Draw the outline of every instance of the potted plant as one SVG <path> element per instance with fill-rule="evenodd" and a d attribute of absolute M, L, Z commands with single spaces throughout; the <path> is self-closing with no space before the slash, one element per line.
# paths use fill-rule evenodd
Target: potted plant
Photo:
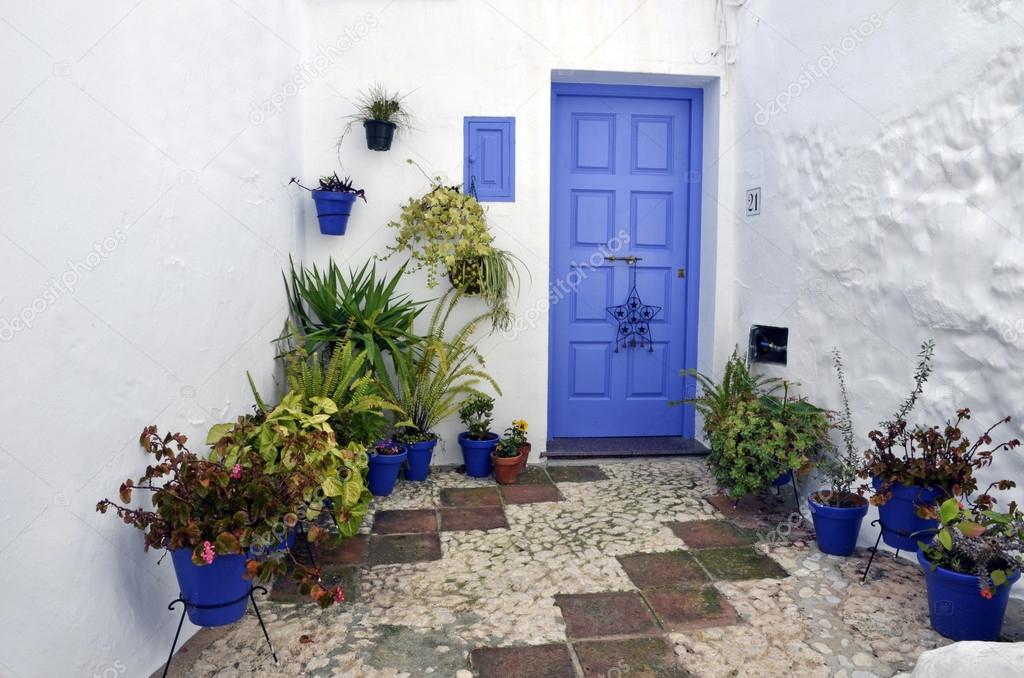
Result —
<path fill-rule="evenodd" d="M 522 419 L 512 420 L 512 425 L 505 430 L 506 437 L 514 442 L 517 449 L 522 455 L 520 462 L 520 472 L 525 471 L 532 446 L 527 437 L 528 426 L 528 422 Z"/>
<path fill-rule="evenodd" d="M 410 199 L 403 208 L 399 220 L 388 224 L 397 230 L 396 243 L 388 247 L 390 254 L 408 251 L 413 272 L 424 268 L 427 275 L 427 285 L 431 288 L 437 285 L 442 274 L 447 276 L 454 289 L 466 295 L 479 295 L 488 306 L 492 328 L 509 329 L 512 321 L 510 302 L 519 285 L 518 258 L 493 246 L 493 236 L 488 228 L 485 211 L 475 197 L 463 193 L 458 186 L 444 186 L 436 176 L 429 191 L 422 196 Z"/>
<path fill-rule="evenodd" d="M 467 475 L 474 477 L 487 477 L 492 473 L 491 454 L 495 449 L 499 441 L 499 435 L 490 431 L 494 404 L 494 398 L 481 394 L 474 394 L 464 400 L 459 409 L 459 418 L 468 430 L 459 434 L 458 439 L 463 454 Z M 518 468 L 518 459 L 515 464 Z"/>
<path fill-rule="evenodd" d="M 828 483 L 829 487 L 813 493 L 807 498 L 819 549 L 824 553 L 840 556 L 849 556 L 854 552 L 864 516 L 867 512 L 869 504 L 863 495 L 863 490 L 854 488 L 863 460 L 862 455 L 855 445 L 851 412 L 842 361 L 838 349 L 833 349 L 833 363 L 840 388 L 842 409 L 833 415 L 833 427 L 840 432 L 843 443 L 841 451 L 829 443 L 829 453 L 817 462 L 817 467 Z"/>
<path fill-rule="evenodd" d="M 144 531 L 144 549 L 169 549 L 188 617 L 196 626 L 220 626 L 236 622 L 246 611 L 252 581 L 266 581 L 285 570 L 285 553 L 261 560 L 246 557 L 251 544 L 275 540 L 273 528 L 281 524 L 294 527 L 303 495 L 311 490 L 318 482 L 300 471 L 274 474 L 267 473 L 259 459 L 249 466 L 202 459 L 187 449 L 184 434 L 159 435 L 155 426 L 149 426 L 140 435 L 140 445 L 155 461 L 137 481 L 127 480 L 121 484 L 118 503 L 104 498 L 95 508 L 102 514 L 111 509 L 127 524 Z M 301 589 L 324 607 L 344 599 L 340 587 L 329 591 L 319 584 L 319 572 L 292 560 Z M 129 506 L 137 489 L 148 493 L 153 509 Z M 310 538 L 317 541 L 324 533 L 311 531 Z"/>
<path fill-rule="evenodd" d="M 824 410 L 800 398 L 789 396 L 790 384 L 781 380 L 752 375 L 745 361 L 735 351 L 727 363 L 722 380 L 718 382 L 694 370 L 684 370 L 681 375 L 695 377 L 701 389 L 700 394 L 683 402 L 692 405 L 704 416 L 704 431 L 712 449 L 706 460 L 719 485 L 735 498 L 762 492 L 776 483 L 787 482 L 791 472 L 805 470 L 823 445 L 829 426 Z M 782 396 L 775 395 L 781 387 Z"/>
<path fill-rule="evenodd" d="M 943 501 L 934 515 L 938 522 L 938 531 L 928 543 L 922 543 L 917 557 L 925 573 L 931 625 L 939 633 L 956 641 L 994 641 L 999 640 L 1011 588 L 1020 578 L 1021 567 L 1024 563 L 1024 516 L 1014 503 L 1010 503 L 1007 512 L 994 512 L 992 499 L 987 493 L 967 506 L 953 497 Z M 992 485 L 1007 489 L 1015 485 L 1010 480 Z"/>
<path fill-rule="evenodd" d="M 368 150 L 385 151 L 390 150 L 396 131 L 410 127 L 410 118 L 403 102 L 404 97 L 396 92 L 392 92 L 379 83 L 375 83 L 361 94 L 357 106 L 357 111 L 351 118 L 362 123 L 365 131 Z"/>
<path fill-rule="evenodd" d="M 341 236 L 345 234 L 349 218 L 356 198 L 362 198 L 366 203 L 365 190 L 354 188 L 350 177 L 342 180 L 335 173 L 328 176 L 322 176 L 319 180 L 319 187 L 315 189 L 310 189 L 299 182 L 294 176 L 289 183 L 293 183 L 310 192 L 316 206 L 321 234 Z"/>
<path fill-rule="evenodd" d="M 515 439 L 506 437 L 500 440 L 490 455 L 492 464 L 495 481 L 500 484 L 512 484 L 517 480 L 522 468 L 522 461 L 523 455 Z"/>
<path fill-rule="evenodd" d="M 369 464 L 368 485 L 372 494 L 376 496 L 387 496 L 392 493 L 399 473 L 407 457 L 406 449 L 391 439 L 377 441 L 369 455 Z"/>
<path fill-rule="evenodd" d="M 407 455 L 406 463 L 403 474 L 404 479 L 416 482 L 427 480 L 432 459 L 432 455 L 437 443 L 437 437 L 432 434 L 423 434 L 414 427 L 405 427 L 397 437 L 399 442 L 404 445 Z"/>
<path fill-rule="evenodd" d="M 329 510 L 341 537 L 350 537 L 357 533 L 372 498 L 366 484 L 369 463 L 365 444 L 354 441 L 340 447 L 330 419 L 338 412 L 337 406 L 329 397 L 308 397 L 297 391 L 289 391 L 276 407 L 271 408 L 253 388 L 257 406 L 257 414 L 240 417 L 236 422 L 215 425 L 208 432 L 207 443 L 212 446 L 210 458 L 229 466 L 237 464 L 244 468 L 257 467 L 268 476 L 277 477 L 296 471 L 315 480 L 315 486 L 303 496 L 303 512 L 312 520 L 322 511 Z"/>
<path fill-rule="evenodd" d="M 476 386 L 483 382 L 489 384 L 497 393 L 501 392 L 496 382 L 483 369 L 484 361 L 471 339 L 482 316 L 473 319 L 447 339 L 446 325 L 459 297 L 458 292 L 450 291 L 443 296 L 432 314 L 424 341 L 394 354 L 394 371 L 381 381 L 386 398 L 399 406 L 406 419 L 404 424 L 396 424 L 395 440 L 406 445 L 410 456 L 410 469 L 405 473 L 426 477 L 432 452 L 438 441 L 434 429 L 441 421 L 457 412 L 462 398 L 481 393 Z"/>

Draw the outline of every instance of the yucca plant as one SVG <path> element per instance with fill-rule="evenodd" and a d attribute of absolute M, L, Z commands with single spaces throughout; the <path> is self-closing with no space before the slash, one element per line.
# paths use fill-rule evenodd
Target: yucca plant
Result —
<path fill-rule="evenodd" d="M 487 318 L 486 314 L 476 317 L 464 325 L 450 338 L 446 338 L 448 320 L 461 295 L 456 290 L 451 290 L 442 297 L 432 315 L 425 341 L 404 354 L 395 354 L 395 374 L 383 383 L 388 398 L 400 406 L 409 421 L 400 435 L 407 442 L 430 439 L 437 424 L 458 411 L 462 398 L 473 395 L 488 395 L 477 387 L 487 383 L 498 395 L 502 392 L 493 378 L 483 370 L 484 360 L 472 340 L 479 322 Z"/>
<path fill-rule="evenodd" d="M 358 270 L 345 275 L 332 259 L 323 271 L 314 266 L 307 268 L 290 261 L 290 275 L 284 275 L 291 320 L 303 339 L 306 350 L 311 354 L 335 346 L 347 335 L 355 350 L 367 352 L 365 368 L 379 374 L 386 372 L 385 354 L 395 354 L 407 351 L 423 339 L 413 331 L 413 324 L 428 302 L 412 300 L 407 294 L 396 293 L 396 289 L 405 271 L 404 265 L 392 278 L 377 273 L 375 265 L 368 262 Z M 281 341 L 289 341 L 290 334 L 287 330 Z"/>
<path fill-rule="evenodd" d="M 368 352 L 356 349 L 349 332 L 328 354 L 325 350 L 310 354 L 296 328 L 289 323 L 288 351 L 284 355 L 286 376 L 289 389 L 311 398 L 326 398 L 334 402 L 338 411 L 331 415 L 330 422 L 341 446 L 355 441 L 368 446 L 381 436 L 387 424 L 384 413 L 392 412 L 401 417 L 402 407 L 386 397 L 380 382 L 366 367 Z"/>

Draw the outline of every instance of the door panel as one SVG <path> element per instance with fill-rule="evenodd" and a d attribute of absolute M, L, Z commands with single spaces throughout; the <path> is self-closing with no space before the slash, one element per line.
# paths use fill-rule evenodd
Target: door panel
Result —
<path fill-rule="evenodd" d="M 683 397 L 683 383 L 678 370 L 694 365 L 696 353 L 696 264 L 699 252 L 700 91 L 668 88 L 554 85 L 552 119 L 552 289 L 570 289 L 551 309 L 550 437 L 663 436 L 693 435 L 692 408 L 670 408 L 668 402 Z M 650 323 L 652 342 L 650 348 L 616 348 L 616 325 L 606 308 L 626 302 L 632 282 L 628 264 L 603 260 L 609 254 L 638 257 L 634 283 L 644 304 L 662 307 Z M 614 250 L 613 243 L 621 238 L 626 245 Z M 678 275 L 679 269 L 690 269 L 684 278 Z"/>

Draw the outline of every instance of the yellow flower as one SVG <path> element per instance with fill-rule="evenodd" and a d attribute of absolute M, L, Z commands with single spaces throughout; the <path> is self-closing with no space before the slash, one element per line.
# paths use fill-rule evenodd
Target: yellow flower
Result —
<path fill-rule="evenodd" d="M 519 419 L 521 420 L 513 420 L 512 425 L 524 432 L 528 429 L 528 425 L 527 421 Z"/>

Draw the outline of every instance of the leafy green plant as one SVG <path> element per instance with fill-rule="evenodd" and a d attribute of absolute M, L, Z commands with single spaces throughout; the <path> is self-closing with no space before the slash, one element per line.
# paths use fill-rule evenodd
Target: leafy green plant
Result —
<path fill-rule="evenodd" d="M 519 447 L 514 440 L 507 438 L 502 438 L 497 445 L 495 449 L 495 455 L 499 457 L 508 458 L 515 457 L 520 454 Z"/>
<path fill-rule="evenodd" d="M 291 326 L 290 337 L 284 357 L 286 377 L 290 390 L 303 394 L 307 398 L 329 398 L 338 409 L 329 420 L 340 445 L 355 442 L 368 446 L 380 437 L 387 425 L 386 413 L 402 414 L 400 406 L 384 397 L 384 392 L 378 379 L 365 369 L 369 353 L 365 350 L 356 350 L 349 334 L 332 349 L 324 365 L 326 353 L 322 351 L 310 354 L 299 339 L 297 330 Z"/>
<path fill-rule="evenodd" d="M 365 481 L 368 465 L 366 445 L 355 442 L 339 448 L 330 420 L 339 410 L 331 398 L 315 396 L 308 398 L 298 391 L 290 391 L 273 410 L 255 393 L 259 410 L 257 415 L 240 417 L 236 422 L 215 425 L 209 431 L 206 442 L 212 446 L 211 459 L 228 465 L 239 464 L 244 468 L 258 466 L 265 473 L 272 476 L 297 472 L 316 479 L 318 485 L 303 494 L 305 512 L 312 521 L 328 505 L 342 537 L 355 535 L 372 498 Z"/>
<path fill-rule="evenodd" d="M 399 93 L 389 90 L 382 84 L 374 81 L 367 89 L 360 93 L 357 103 L 357 112 L 350 117 L 356 121 L 371 120 L 394 123 L 398 130 L 410 128 L 411 118 L 403 103 L 404 96 Z"/>
<path fill-rule="evenodd" d="M 386 356 L 404 352 L 422 340 L 414 331 L 413 324 L 428 302 L 412 300 L 408 295 L 396 292 L 405 270 L 404 265 L 392 278 L 377 273 L 376 267 L 369 262 L 345 276 L 332 259 L 323 272 L 314 265 L 310 268 L 298 266 L 290 259 L 290 276 L 284 276 L 292 323 L 302 336 L 307 352 L 312 353 L 341 342 L 347 335 L 357 351 L 366 351 L 368 364 L 378 376 L 387 370 Z M 280 341 L 294 339 L 293 331 L 286 331 Z"/>
<path fill-rule="evenodd" d="M 306 190 L 311 192 L 315 190 L 328 192 L 351 193 L 357 197 L 363 199 L 366 203 L 365 190 L 354 188 L 350 177 L 347 177 L 343 180 L 338 177 L 337 172 L 331 175 L 324 175 L 319 178 L 319 186 L 315 189 L 311 189 L 301 183 L 296 177 L 292 177 L 289 184 L 294 184 Z"/>
<path fill-rule="evenodd" d="M 484 361 L 472 340 L 478 324 L 485 316 L 480 316 L 468 322 L 448 338 L 446 326 L 459 297 L 457 292 L 449 291 L 442 298 L 432 314 L 424 343 L 412 347 L 405 353 L 396 355 L 394 374 L 382 381 L 387 398 L 401 407 L 409 423 L 395 437 L 402 442 L 412 443 L 435 438 L 433 430 L 439 422 L 457 412 L 462 399 L 475 394 L 485 395 L 479 388 L 479 384 L 487 384 L 500 394 L 499 385 L 483 370 Z"/>
<path fill-rule="evenodd" d="M 468 430 L 468 438 L 475 440 L 485 440 L 493 437 L 490 428 L 493 421 L 494 398 L 480 394 L 474 394 L 464 399 L 459 409 L 459 418 Z"/>
<path fill-rule="evenodd" d="M 828 484 L 827 490 L 814 493 L 812 497 L 819 504 L 835 507 L 854 507 L 863 505 L 864 488 L 854 488 L 863 463 L 863 454 L 856 448 L 852 416 L 846 383 L 844 366 L 838 349 L 833 349 L 832 356 L 841 396 L 841 409 L 829 414 L 832 427 L 839 432 L 842 442 L 842 449 L 838 448 L 828 440 L 822 440 L 826 451 L 817 462 L 816 466 Z"/>
<path fill-rule="evenodd" d="M 1005 513 L 992 510 L 993 498 L 986 492 L 979 501 L 967 506 L 956 498 L 949 498 L 942 502 L 937 511 L 932 508 L 932 516 L 940 521 L 939 529 L 930 543 L 920 543 L 921 548 L 933 568 L 939 567 L 961 574 L 975 575 L 978 580 L 979 594 L 987 599 L 993 597 L 996 588 L 1007 584 L 1008 579 L 1024 567 L 1024 516 L 1013 501 Z"/>
<path fill-rule="evenodd" d="M 770 393 L 778 387 L 780 380 L 752 374 L 745 359 L 740 356 L 737 348 L 727 361 L 720 382 L 694 369 L 680 371 L 680 376 L 695 379 L 699 391 L 694 397 L 678 402 L 671 402 L 672 405 L 684 404 L 693 406 L 703 417 L 703 428 L 706 439 L 711 442 L 715 433 L 722 425 L 725 419 L 732 411 L 737 402 L 755 399 L 760 395 Z"/>
<path fill-rule="evenodd" d="M 155 461 L 137 481 L 127 480 L 120 485 L 119 497 L 121 504 L 105 499 L 97 503 L 96 510 L 104 514 L 111 508 L 125 523 L 144 531 L 144 549 L 192 549 L 192 563 L 202 567 L 220 556 L 249 553 L 252 546 L 280 540 L 275 531 L 280 524 L 294 526 L 298 519 L 296 510 L 306 495 L 314 492 L 318 481 L 298 468 L 270 474 L 259 456 L 244 465 L 200 458 L 186 448 L 187 437 L 179 433 L 159 437 L 156 426 L 149 426 L 140 435 L 140 445 Z M 300 589 L 324 608 L 344 598 L 339 588 L 329 591 L 319 584 L 319 571 L 291 559 Z M 273 557 L 248 560 L 246 577 L 265 582 L 286 571 L 285 552 L 279 552 Z M 129 508 L 136 490 L 149 493 L 153 509 Z M 315 542 L 324 534 L 319 531 L 310 531 L 308 537 Z"/>

